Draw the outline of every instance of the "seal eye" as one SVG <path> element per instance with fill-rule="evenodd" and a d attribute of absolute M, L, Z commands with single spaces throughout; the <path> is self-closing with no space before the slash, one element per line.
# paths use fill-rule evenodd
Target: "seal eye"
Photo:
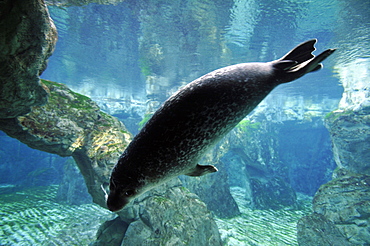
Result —
<path fill-rule="evenodd" d="M 134 195 L 135 193 L 135 191 L 133 190 L 128 190 L 123 194 L 128 197 L 129 197 Z"/>

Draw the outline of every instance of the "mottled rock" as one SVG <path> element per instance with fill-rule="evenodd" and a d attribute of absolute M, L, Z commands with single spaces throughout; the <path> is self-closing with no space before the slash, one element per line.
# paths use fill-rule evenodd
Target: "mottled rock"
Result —
<path fill-rule="evenodd" d="M 297 225 L 297 238 L 299 246 L 315 246 L 319 245 L 344 246 L 348 246 L 353 245 L 348 242 L 344 236 L 338 229 L 333 222 L 327 219 L 321 214 L 314 213 L 304 217 L 300 219 Z"/>
<path fill-rule="evenodd" d="M 350 174 L 333 180 L 321 187 L 315 196 L 313 202 L 313 208 L 314 212 L 324 215 L 328 220 L 332 221 L 351 243 L 362 245 L 370 244 L 370 175 Z"/>
<path fill-rule="evenodd" d="M 173 180 L 156 188 L 140 197 L 121 212 L 119 213 L 122 220 L 131 221 L 121 245 L 211 245 L 221 245 L 221 240 L 217 226 L 212 216 L 205 203 L 200 200 L 196 195 L 185 188 L 181 186 L 179 179 L 173 179 Z"/>
<path fill-rule="evenodd" d="M 295 192 L 287 182 L 278 177 L 275 177 L 262 181 L 262 179 L 258 179 L 252 178 L 250 181 L 250 185 L 252 193 L 252 207 L 259 209 L 280 209 L 289 206 L 295 208 L 297 207 L 297 201 L 296 203 L 297 198 Z"/>
<path fill-rule="evenodd" d="M 278 132 L 282 130 L 281 125 L 275 124 L 268 121 L 259 122 L 255 122 L 245 119 L 239 123 L 235 129 L 228 135 L 224 141 L 224 148 L 229 150 L 228 154 L 224 155 L 221 159 L 225 164 L 232 179 L 231 181 L 233 185 L 239 185 L 246 190 L 245 198 L 248 200 L 251 207 L 261 209 L 278 209 L 285 206 L 296 207 L 296 196 L 294 191 L 289 182 L 289 176 L 287 162 L 280 161 L 281 157 L 278 152 L 279 146 Z"/>
<path fill-rule="evenodd" d="M 59 202 L 64 203 L 75 205 L 87 204 L 92 202 L 91 196 L 89 194 L 85 183 L 84 178 L 78 169 L 76 164 L 72 158 L 69 158 L 65 163 L 63 169 L 63 175 L 62 182 L 59 184 L 56 196 L 56 200 Z"/>
<path fill-rule="evenodd" d="M 92 196 L 95 203 L 105 207 L 105 196 L 102 185 L 108 183 L 111 170 L 122 152 L 131 140 L 131 135 L 117 118 L 108 115 L 101 111 L 97 105 L 90 98 L 74 92 L 64 85 L 58 83 L 42 80 L 43 86 L 49 95 L 48 103 L 43 106 L 35 106 L 29 114 L 11 119 L 0 119 L 0 128 L 10 136 L 16 138 L 31 147 L 37 149 L 62 156 L 73 156 L 85 180 L 89 192 Z"/>
<path fill-rule="evenodd" d="M 128 226 L 128 224 L 123 221 L 118 217 L 114 219 L 107 221 L 100 226 L 98 231 L 97 234 L 97 240 L 90 246 L 107 246 L 105 245 L 114 246 L 120 246 L 123 238 L 127 230 Z"/>
<path fill-rule="evenodd" d="M 337 110 L 327 115 L 326 120 L 326 125 L 330 132 L 333 145 L 334 158 L 339 168 L 344 168 L 352 172 L 370 175 L 370 107 L 364 107 L 356 111 L 348 110 Z"/>
<path fill-rule="evenodd" d="M 31 107 L 44 104 L 47 100 L 47 93 L 40 83 L 38 76 L 45 70 L 48 57 L 52 54 L 57 38 L 57 33 L 53 22 L 50 17 L 46 6 L 42 0 L 31 0 L 27 1 L 19 0 L 6 0 L 0 2 L 0 88 L 0 118 L 13 118 L 17 116 L 23 115 L 31 111 Z"/>
<path fill-rule="evenodd" d="M 303 243 L 300 245 L 317 245 L 316 241 L 319 241 L 321 237 L 330 240 L 334 233 L 336 238 L 342 238 L 337 242 L 349 242 L 349 244 L 341 244 L 337 243 L 332 245 L 370 245 L 370 176 L 351 173 L 340 170 L 338 172 L 346 175 L 342 176 L 337 174 L 337 178 L 320 187 L 313 201 L 313 206 L 314 214 L 308 218 L 303 218 L 300 222 L 298 233 L 298 237 L 305 240 L 313 234 L 314 238 L 311 238 L 312 244 L 307 244 Z M 326 228 L 328 227 L 332 228 L 335 227 L 336 229 L 325 230 L 319 228 Z"/>

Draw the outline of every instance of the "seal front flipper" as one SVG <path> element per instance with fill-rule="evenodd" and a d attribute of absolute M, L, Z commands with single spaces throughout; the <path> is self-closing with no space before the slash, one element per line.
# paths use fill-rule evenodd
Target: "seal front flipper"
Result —
<path fill-rule="evenodd" d="M 212 165 L 201 165 L 197 164 L 190 172 L 186 173 L 185 174 L 185 175 L 192 176 L 202 176 L 209 173 L 217 172 L 218 170 L 217 168 Z"/>

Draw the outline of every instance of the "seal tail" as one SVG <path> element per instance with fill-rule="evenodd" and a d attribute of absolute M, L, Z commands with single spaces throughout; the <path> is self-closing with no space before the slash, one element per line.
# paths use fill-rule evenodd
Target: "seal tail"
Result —
<path fill-rule="evenodd" d="M 330 49 L 326 50 L 317 56 L 316 56 L 311 53 L 317 49 L 313 46 L 317 41 L 317 39 L 313 39 L 305 42 L 299 45 L 293 49 L 280 59 L 274 62 L 274 67 L 279 70 L 283 70 L 285 73 L 291 75 L 288 77 L 293 77 L 289 81 L 296 79 L 302 76 L 307 73 L 311 72 L 316 71 L 322 68 L 321 62 L 333 53 L 337 49 Z"/>

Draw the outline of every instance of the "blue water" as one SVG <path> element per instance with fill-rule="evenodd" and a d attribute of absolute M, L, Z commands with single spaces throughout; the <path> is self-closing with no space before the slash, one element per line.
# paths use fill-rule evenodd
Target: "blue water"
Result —
<path fill-rule="evenodd" d="M 90 97 L 106 112 L 119 118 L 134 135 L 138 132 L 138 124 L 147 113 L 152 113 L 167 98 L 181 86 L 204 74 L 221 67 L 238 63 L 257 61 L 264 62 L 278 59 L 298 44 L 312 38 L 318 38 L 316 55 L 328 48 L 337 48 L 336 52 L 324 62 L 324 67 L 321 71 L 309 74 L 297 81 L 277 87 L 256 110 L 251 119 L 257 121 L 264 119 L 279 125 L 279 132 L 270 132 L 279 143 L 273 146 L 277 160 L 269 156 L 272 152 L 264 152 L 254 161 L 268 165 L 282 162 L 284 167 L 273 174 L 286 178 L 293 189 L 301 194 L 312 196 L 321 185 L 329 181 L 336 166 L 332 154 L 329 134 L 322 121 L 326 114 L 338 108 L 344 90 L 342 85 L 352 81 L 368 81 L 368 73 L 356 73 L 356 67 L 366 67 L 370 60 L 370 1 L 346 0 L 301 0 L 295 1 L 291 0 L 179 1 L 143 1 L 125 1 L 116 5 L 89 4 L 85 6 L 58 7 L 49 5 L 50 14 L 58 30 L 58 41 L 54 54 L 50 57 L 48 67 L 41 78 L 65 84 L 75 91 Z M 26 188 L 57 185 L 63 182 L 63 175 L 70 159 L 32 149 L 0 131 L 0 194 L 14 194 Z M 266 172 L 247 164 L 251 171 L 248 175 L 239 175 L 238 167 L 247 161 L 241 152 L 233 150 L 223 156 L 230 179 L 230 186 L 246 188 L 245 176 L 251 175 L 259 178 L 270 177 L 272 171 Z M 0 227 L 6 223 L 0 219 Z M 254 152 L 245 149 L 244 153 Z"/>

